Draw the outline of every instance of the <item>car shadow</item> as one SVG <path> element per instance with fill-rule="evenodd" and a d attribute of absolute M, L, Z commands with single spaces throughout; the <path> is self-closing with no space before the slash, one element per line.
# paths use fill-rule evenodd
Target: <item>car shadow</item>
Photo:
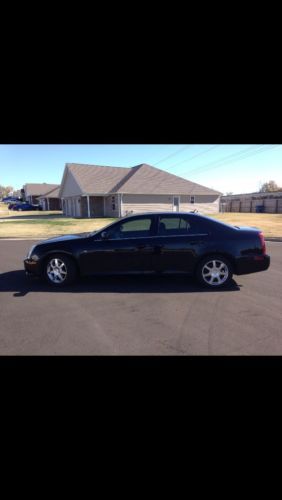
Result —
<path fill-rule="evenodd" d="M 193 293 L 197 292 L 208 293 L 220 292 L 225 293 L 232 291 L 240 291 L 240 287 L 233 279 L 227 288 L 214 290 L 201 287 L 192 277 L 188 277 L 184 275 L 149 275 L 99 276 L 83 277 L 74 284 L 60 288 L 53 287 L 40 278 L 28 277 L 23 270 L 17 270 L 4 273 L 0 275 L 0 292 L 14 292 L 13 297 L 22 297 L 31 292 L 66 293 Z"/>

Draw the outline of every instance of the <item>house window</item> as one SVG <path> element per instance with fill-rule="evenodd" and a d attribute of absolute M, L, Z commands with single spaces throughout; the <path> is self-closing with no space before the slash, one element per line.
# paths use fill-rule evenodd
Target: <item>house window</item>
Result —
<path fill-rule="evenodd" d="M 195 196 L 190 196 L 190 203 L 193 204 L 195 203 Z"/>
<path fill-rule="evenodd" d="M 115 210 L 115 196 L 112 196 L 112 210 Z"/>

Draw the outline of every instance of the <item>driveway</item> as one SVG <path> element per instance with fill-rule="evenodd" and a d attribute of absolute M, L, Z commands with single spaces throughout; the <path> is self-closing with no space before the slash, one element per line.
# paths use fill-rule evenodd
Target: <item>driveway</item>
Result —
<path fill-rule="evenodd" d="M 282 243 L 267 242 L 267 250 L 272 259 L 269 271 L 235 278 L 229 290 L 221 291 L 207 291 L 202 289 L 190 278 L 181 276 L 151 277 L 111 277 L 87 278 L 69 288 L 62 290 L 53 289 L 39 279 L 30 279 L 25 276 L 22 261 L 33 241 L 0 241 L 0 355 L 223 355 L 257 355 L 282 354 Z"/>

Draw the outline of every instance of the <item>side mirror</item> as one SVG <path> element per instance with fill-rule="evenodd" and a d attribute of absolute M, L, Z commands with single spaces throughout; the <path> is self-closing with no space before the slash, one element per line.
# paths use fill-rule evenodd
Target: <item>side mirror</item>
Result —
<path fill-rule="evenodd" d="M 107 231 L 103 231 L 101 234 L 101 239 L 105 240 L 109 238 L 109 233 Z"/>

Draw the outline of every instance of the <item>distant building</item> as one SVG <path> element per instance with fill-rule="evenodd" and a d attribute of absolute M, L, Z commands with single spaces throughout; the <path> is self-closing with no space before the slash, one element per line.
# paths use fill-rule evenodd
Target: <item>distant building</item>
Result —
<path fill-rule="evenodd" d="M 253 212 L 278 213 L 282 213 L 282 191 L 278 192 L 271 192 L 261 193 L 261 192 L 242 194 L 236 194 L 225 196 L 221 196 L 220 201 L 220 205 L 221 211 L 228 212 L 243 212 L 247 213 Z"/>
<path fill-rule="evenodd" d="M 37 183 L 28 183 L 23 186 L 24 193 L 24 197 L 27 202 L 34 204 L 38 204 L 39 202 L 39 197 L 43 195 L 45 195 L 50 192 L 50 191 L 60 187 L 61 186 L 57 184 Z"/>
<path fill-rule="evenodd" d="M 59 194 L 60 186 L 59 186 L 54 189 L 51 190 L 43 195 L 39 196 L 39 202 L 41 206 L 42 204 L 43 210 L 51 211 L 54 210 L 61 210 L 62 208 L 61 203 L 61 199 L 59 198 Z"/>

